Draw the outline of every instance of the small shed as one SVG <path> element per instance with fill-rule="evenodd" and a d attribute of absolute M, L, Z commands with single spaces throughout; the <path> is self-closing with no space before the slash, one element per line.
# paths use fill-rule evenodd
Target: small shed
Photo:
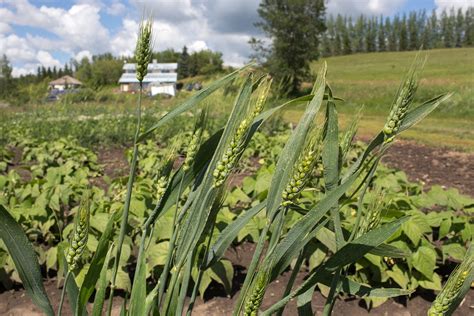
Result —
<path fill-rule="evenodd" d="M 69 89 L 74 89 L 78 88 L 82 86 L 82 82 L 68 75 L 66 75 L 50 82 L 49 83 L 49 88 L 51 89 L 55 89 L 61 91 Z"/>

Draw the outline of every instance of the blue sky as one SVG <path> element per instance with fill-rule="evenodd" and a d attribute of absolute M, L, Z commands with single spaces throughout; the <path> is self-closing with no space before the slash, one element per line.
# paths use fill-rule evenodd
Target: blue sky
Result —
<path fill-rule="evenodd" d="M 222 51 L 225 64 L 237 66 L 247 61 L 250 49 L 247 43 L 252 36 L 262 36 L 252 24 L 259 18 L 256 11 L 260 0 L 0 0 L 0 55 L 5 53 L 14 66 L 14 76 L 34 72 L 40 64 L 49 67 L 61 67 L 67 61 L 91 56 L 98 53 L 111 52 L 116 55 L 130 55 L 133 51 L 139 20 L 146 7 L 148 12 L 152 11 L 155 18 L 154 28 L 156 36 L 155 49 L 173 48 L 179 50 L 185 45 L 192 51 L 210 49 Z M 328 13 L 335 14 L 339 13 L 356 16 L 362 13 L 388 16 L 413 10 L 441 10 L 450 6 L 466 8 L 473 0 L 329 0 L 327 4 Z"/>

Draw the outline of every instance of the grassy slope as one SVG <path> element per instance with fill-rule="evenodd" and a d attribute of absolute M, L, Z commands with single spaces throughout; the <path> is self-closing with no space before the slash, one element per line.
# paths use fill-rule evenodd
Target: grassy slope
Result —
<path fill-rule="evenodd" d="M 447 91 L 451 91 L 455 93 L 453 97 L 438 110 L 416 127 L 404 134 L 404 137 L 421 141 L 425 143 L 458 148 L 469 151 L 474 151 L 474 132 L 472 128 L 474 120 L 474 48 L 463 48 L 461 49 L 442 49 L 426 51 L 428 55 L 428 60 L 424 70 L 416 101 L 420 102 Z M 349 119 L 361 105 L 365 105 L 364 118 L 361 124 L 361 133 L 367 135 L 373 134 L 379 130 L 383 124 L 401 79 L 408 68 L 416 52 L 390 52 L 380 53 L 361 54 L 327 58 L 328 68 L 328 80 L 336 95 L 347 101 L 338 106 L 339 111 L 342 115 L 342 124 Z M 287 118 L 291 120 L 300 112 L 296 110 L 287 113 Z M 322 61 L 312 64 L 312 70 L 316 70 Z"/>

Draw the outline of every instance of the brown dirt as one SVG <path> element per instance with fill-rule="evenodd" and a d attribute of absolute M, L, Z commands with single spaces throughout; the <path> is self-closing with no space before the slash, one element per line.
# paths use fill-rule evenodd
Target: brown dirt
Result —
<path fill-rule="evenodd" d="M 426 188 L 436 184 L 446 187 L 453 187 L 458 189 L 461 193 L 474 196 L 474 154 L 455 151 L 449 149 L 443 148 L 432 147 L 411 141 L 401 140 L 394 144 L 389 150 L 383 162 L 389 166 L 405 171 L 411 181 L 420 181 L 425 184 Z"/>
<path fill-rule="evenodd" d="M 249 265 L 255 248 L 255 244 L 245 243 L 227 252 L 225 257 L 233 263 L 235 272 L 234 277 L 233 292 L 228 297 L 220 285 L 212 283 L 204 299 L 198 298 L 192 315 L 199 316 L 216 316 L 231 315 L 233 308 L 238 296 L 240 288 L 245 277 L 245 267 Z M 333 315 L 352 315 L 356 316 L 375 315 L 385 316 L 389 315 L 398 316 L 412 316 L 425 315 L 431 303 L 433 296 L 425 298 L 419 294 L 410 299 L 390 299 L 379 307 L 368 310 L 362 300 L 351 298 L 338 298 L 334 306 Z M 26 294 L 24 290 L 12 290 L 0 294 L 0 315 L 17 316 L 39 316 L 44 314 L 34 305 Z M 290 277 L 290 272 L 286 272 L 269 285 L 262 306 L 263 311 L 279 300 Z M 455 313 L 454 316 L 463 316 L 474 315 L 474 290 L 471 290 Z M 48 280 L 45 284 L 46 290 L 56 312 L 57 311 L 61 292 L 58 288 L 55 280 Z M 325 300 L 323 295 L 318 291 L 313 294 L 312 307 L 316 315 L 321 315 Z M 283 315 L 290 316 L 297 314 L 296 301 L 291 299 L 285 310 Z M 119 315 L 123 298 L 115 297 L 112 315 Z M 69 304 L 66 297 L 62 315 L 68 316 L 72 315 Z M 305 271 L 298 274 L 296 283 L 300 284 L 305 276 Z M 91 304 L 87 307 L 90 311 Z"/>

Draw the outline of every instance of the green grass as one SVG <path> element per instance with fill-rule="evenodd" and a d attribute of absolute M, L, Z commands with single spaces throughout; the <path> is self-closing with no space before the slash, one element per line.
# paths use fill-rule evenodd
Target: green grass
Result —
<path fill-rule="evenodd" d="M 462 48 L 458 49 L 441 49 L 426 51 L 428 58 L 416 97 L 415 104 L 447 91 L 454 92 L 454 96 L 421 123 L 409 131 L 403 134 L 403 137 L 429 144 L 460 149 L 466 151 L 474 151 L 474 134 L 472 127 L 474 116 L 474 48 Z M 388 52 L 382 53 L 359 54 L 335 57 L 324 59 L 328 65 L 328 82 L 334 90 L 337 96 L 349 101 L 338 104 L 338 110 L 341 114 L 342 123 L 350 119 L 360 106 L 365 105 L 364 116 L 360 125 L 360 131 L 362 135 L 373 135 L 382 128 L 384 121 L 402 78 L 417 52 Z M 301 113 L 300 107 L 291 111 L 286 112 L 285 118 L 294 122 Z M 312 71 L 318 69 L 323 60 L 312 63 Z"/>

